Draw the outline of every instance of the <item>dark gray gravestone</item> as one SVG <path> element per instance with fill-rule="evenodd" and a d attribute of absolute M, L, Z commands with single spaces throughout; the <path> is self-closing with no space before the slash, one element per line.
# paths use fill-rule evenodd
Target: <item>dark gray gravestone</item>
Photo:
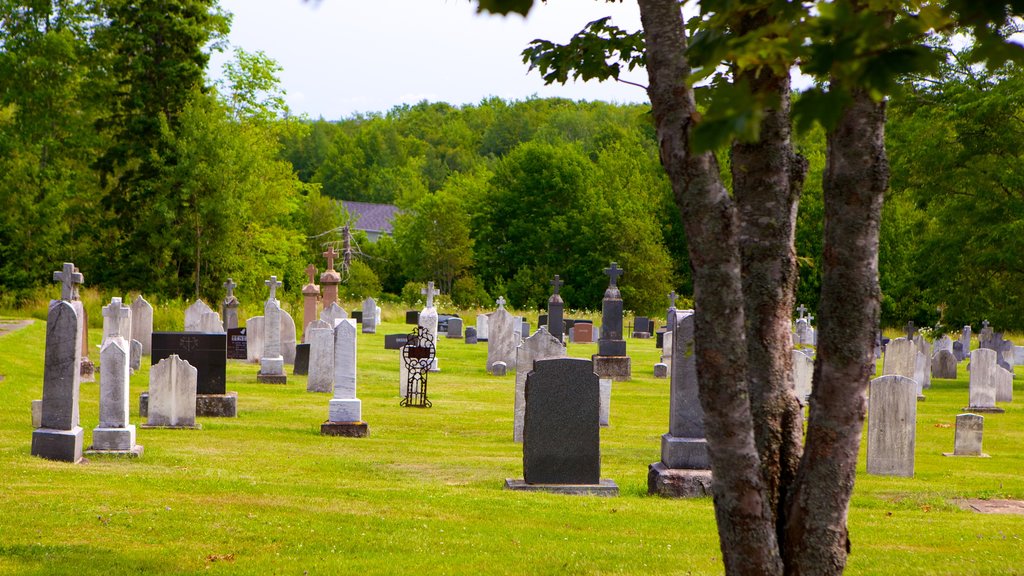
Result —
<path fill-rule="evenodd" d="M 420 312 L 415 310 L 411 310 L 406 312 L 406 324 L 415 325 L 419 325 L 419 316 Z"/>
<path fill-rule="evenodd" d="M 293 371 L 293 375 L 308 375 L 310 354 L 310 343 L 296 344 L 296 353 Z"/>
<path fill-rule="evenodd" d="M 650 320 L 646 317 L 636 317 L 634 321 L 634 327 L 632 337 L 635 338 L 649 338 L 652 332 Z"/>
<path fill-rule="evenodd" d="M 363 320 L 363 312 L 360 310 L 355 310 L 350 313 L 350 318 L 356 320 L 357 324 L 362 324 Z"/>
<path fill-rule="evenodd" d="M 79 398 L 82 324 L 77 311 L 82 309 L 80 304 L 60 300 L 51 302 L 47 315 L 44 363 L 41 427 L 33 432 L 31 450 L 32 455 L 48 459 L 77 463 L 82 459 L 83 431 L 79 424 Z M 71 274 L 66 264 L 64 269 Z"/>
<path fill-rule="evenodd" d="M 599 380 L 590 360 L 571 358 L 536 360 L 533 370 L 528 374 L 525 386 L 526 406 L 524 422 L 524 437 L 523 460 L 525 482 L 529 484 L 600 484 L 600 446 L 599 442 L 600 396 Z"/>
<path fill-rule="evenodd" d="M 656 349 L 663 349 L 664 345 L 664 337 L 665 331 L 660 331 L 656 333 Z"/>
<path fill-rule="evenodd" d="M 612 262 L 611 266 L 604 271 L 610 278 L 609 286 L 606 290 L 602 302 L 602 322 L 598 356 L 626 356 L 626 346 L 623 336 L 622 320 L 623 314 L 623 303 L 620 292 L 617 286 L 617 278 L 622 274 L 622 270 L 618 268 L 616 263 Z"/>
<path fill-rule="evenodd" d="M 934 378 L 953 379 L 957 378 L 957 362 L 954 354 L 945 349 L 937 351 L 933 356 L 931 363 L 931 376 Z"/>
<path fill-rule="evenodd" d="M 227 329 L 227 359 L 238 359 L 243 360 L 247 359 L 247 336 L 245 327 L 237 327 Z"/>
<path fill-rule="evenodd" d="M 385 336 L 385 349 L 399 350 L 400 349 L 407 344 L 409 338 L 409 334 L 389 334 Z"/>
<path fill-rule="evenodd" d="M 461 318 L 454 317 L 447 320 L 447 329 L 446 334 L 447 338 L 462 338 L 463 327 Z"/>
<path fill-rule="evenodd" d="M 226 388 L 227 333 L 175 332 L 154 332 L 152 336 L 152 354 L 151 365 L 155 366 L 158 362 L 175 354 L 197 369 L 197 394 L 210 394 L 225 395 Z"/>
<path fill-rule="evenodd" d="M 554 292 L 548 301 L 548 314 L 540 316 L 537 327 L 547 325 L 549 333 L 561 342 L 564 342 L 564 333 L 566 329 L 564 319 L 564 303 L 559 293 L 559 288 L 565 283 L 556 274 L 554 278 L 551 282 Z"/>
<path fill-rule="evenodd" d="M 475 327 L 467 327 L 465 330 L 465 338 L 464 340 L 465 344 L 478 344 L 477 332 Z"/>
<path fill-rule="evenodd" d="M 549 314 L 539 314 L 538 319 L 538 327 L 541 326 L 548 326 L 548 324 Z M 549 330 L 550 332 L 550 328 L 549 326 Z"/>

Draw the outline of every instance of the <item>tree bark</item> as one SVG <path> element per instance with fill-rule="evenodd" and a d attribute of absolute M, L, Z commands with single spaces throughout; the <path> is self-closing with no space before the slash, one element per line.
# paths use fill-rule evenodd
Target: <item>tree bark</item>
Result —
<path fill-rule="evenodd" d="M 880 291 L 878 283 L 879 230 L 884 193 L 888 184 L 888 166 L 884 145 L 885 106 L 861 90 L 854 90 L 852 103 L 845 110 L 837 126 L 827 134 L 827 158 L 823 184 L 825 213 L 822 288 L 818 313 L 819 336 L 807 436 L 803 458 L 791 493 L 783 554 L 788 574 L 842 574 L 848 552 L 847 511 L 854 484 L 856 463 L 866 409 L 866 390 L 874 369 L 873 347 L 880 314 Z"/>
<path fill-rule="evenodd" d="M 747 351 L 736 209 L 720 178 L 717 161 L 712 153 L 694 154 L 689 147 L 690 132 L 698 116 L 693 92 L 686 82 L 691 70 L 685 54 L 687 43 L 680 5 L 677 0 L 638 0 L 646 43 L 646 64 L 650 81 L 648 90 L 659 143 L 661 161 L 669 177 L 687 235 L 693 276 L 695 308 L 695 349 L 701 401 L 713 475 L 714 504 L 723 560 L 727 574 L 781 574 L 782 568 L 772 516 L 764 496 L 764 484 L 756 445 L 747 385 Z"/>
<path fill-rule="evenodd" d="M 748 362 L 748 383 L 756 444 L 759 453 L 767 503 L 781 543 L 786 506 L 785 495 L 796 474 L 802 452 L 803 416 L 792 382 L 792 340 L 790 324 L 797 275 L 795 241 L 797 206 L 807 168 L 807 161 L 793 151 L 791 137 L 789 76 L 776 74 L 766 67 L 758 72 L 751 71 L 737 74 L 737 80 L 748 84 L 753 94 L 767 103 L 758 141 L 752 143 L 736 142 L 731 148 L 731 168 L 734 195 L 739 210 L 739 243 L 743 274 Z M 771 23 L 766 10 L 742 18 L 737 34 L 744 35 Z"/>

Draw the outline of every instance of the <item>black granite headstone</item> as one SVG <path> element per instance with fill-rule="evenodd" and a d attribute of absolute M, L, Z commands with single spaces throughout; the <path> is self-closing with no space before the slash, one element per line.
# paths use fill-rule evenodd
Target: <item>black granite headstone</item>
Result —
<path fill-rule="evenodd" d="M 478 344 L 477 331 L 475 327 L 467 327 L 465 330 L 465 336 L 464 340 L 465 344 Z"/>
<path fill-rule="evenodd" d="M 245 327 L 232 328 L 227 330 L 227 359 L 239 359 L 243 360 L 247 359 L 247 336 Z"/>
<path fill-rule="evenodd" d="M 419 316 L 420 312 L 415 310 L 411 310 L 406 312 L 406 324 L 418 325 L 419 321 Z"/>
<path fill-rule="evenodd" d="M 600 444 L 599 440 L 600 406 L 599 379 L 590 360 L 574 358 L 535 360 L 533 369 L 526 377 L 523 459 L 525 481 L 530 484 L 598 484 L 600 480 Z"/>
<path fill-rule="evenodd" d="M 356 320 L 357 324 L 361 324 L 363 321 L 363 312 L 360 310 L 355 310 L 350 313 L 350 318 Z"/>
<path fill-rule="evenodd" d="M 309 363 L 310 347 L 310 343 L 301 343 L 296 345 L 296 352 L 293 370 L 293 375 L 308 375 Z"/>
<path fill-rule="evenodd" d="M 538 326 L 548 326 L 548 318 L 549 318 L 548 314 L 539 314 L 538 319 Z"/>
<path fill-rule="evenodd" d="M 152 353 L 151 364 L 155 365 L 161 360 L 175 354 L 197 369 L 197 394 L 226 394 L 227 333 L 177 332 L 152 332 Z"/>
<path fill-rule="evenodd" d="M 399 350 L 400 349 L 407 344 L 409 338 L 409 334 L 389 334 L 385 336 L 385 349 Z"/>
<path fill-rule="evenodd" d="M 656 349 L 663 349 L 664 345 L 664 337 L 665 331 L 660 331 L 656 333 Z"/>

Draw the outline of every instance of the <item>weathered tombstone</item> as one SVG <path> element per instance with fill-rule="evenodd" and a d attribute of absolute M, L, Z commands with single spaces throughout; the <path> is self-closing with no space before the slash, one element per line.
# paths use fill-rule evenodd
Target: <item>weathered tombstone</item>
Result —
<path fill-rule="evenodd" d="M 202 313 L 199 329 L 195 331 L 206 333 L 225 333 L 223 326 L 223 323 L 219 315 L 213 311 Z"/>
<path fill-rule="evenodd" d="M 234 288 L 238 285 L 229 277 L 223 286 L 226 290 L 226 295 L 222 303 L 221 309 L 223 320 L 223 328 L 224 332 L 238 328 L 238 308 L 240 304 L 238 299 L 233 293 Z"/>
<path fill-rule="evenodd" d="M 305 270 L 308 277 L 308 283 L 302 287 L 303 307 L 302 328 L 303 326 L 303 342 L 308 342 L 307 331 L 309 324 L 318 319 L 318 302 L 320 295 L 320 287 L 315 282 L 317 270 L 314 264 L 310 263 Z"/>
<path fill-rule="evenodd" d="M 559 358 L 536 361 L 526 380 L 526 406 L 523 441 L 523 480 L 506 479 L 505 488 L 516 490 L 538 490 L 571 494 L 618 495 L 618 488 L 614 482 L 600 477 L 600 386 L 591 361 L 574 358 Z"/>
<path fill-rule="evenodd" d="M 965 354 L 962 343 L 959 341 L 953 341 L 953 353 L 958 362 L 969 356 L 968 354 Z"/>
<path fill-rule="evenodd" d="M 918 335 L 914 340 L 918 350 L 918 356 L 916 361 L 915 380 L 920 376 L 919 382 L 923 390 L 931 387 L 931 367 L 932 348 L 931 343 L 926 340 L 923 335 Z"/>
<path fill-rule="evenodd" d="M 362 329 L 362 333 L 371 334 L 375 334 L 377 325 L 376 316 L 376 311 L 377 309 L 376 302 L 372 297 L 368 297 L 363 301 L 362 308 L 363 316 Z"/>
<path fill-rule="evenodd" d="M 956 358 L 951 351 L 944 349 L 940 349 L 934 355 L 931 362 L 931 376 L 935 378 L 949 379 L 953 379 L 957 378 L 957 363 Z M 949 346 L 952 346 L 952 341 Z"/>
<path fill-rule="evenodd" d="M 31 454 L 48 459 L 76 463 L 81 460 L 84 434 L 79 424 L 79 400 L 81 353 L 81 331 L 80 318 L 71 302 L 62 299 L 51 301 L 47 317 L 44 362 L 42 409 L 40 427 L 35 429 L 32 436 Z M 72 274 L 74 270 L 65 265 L 65 273 Z M 61 295 L 70 298 L 70 293 Z"/>
<path fill-rule="evenodd" d="M 80 301 L 78 286 L 84 282 L 84 277 L 73 263 L 63 263 L 61 270 L 53 272 L 53 280 L 61 283 L 61 301 L 69 302 L 74 310 L 77 317 L 79 333 L 79 382 L 93 382 L 95 378 L 95 366 L 88 357 L 89 352 L 88 337 L 88 316 L 84 304 Z"/>
<path fill-rule="evenodd" d="M 434 304 L 434 296 L 439 295 L 441 291 L 434 289 L 434 284 L 431 280 L 425 289 L 421 289 L 421 294 L 426 295 L 426 303 L 425 307 L 419 314 L 418 324 L 429 332 L 431 341 L 437 343 L 438 325 L 438 314 Z M 439 372 L 438 360 L 435 354 L 430 370 L 432 372 Z"/>
<path fill-rule="evenodd" d="M 135 373 L 141 368 L 142 348 L 142 343 L 134 339 L 129 342 L 129 368 L 131 373 Z"/>
<path fill-rule="evenodd" d="M 508 367 L 505 361 L 496 361 L 491 367 L 491 375 L 502 377 L 506 375 L 508 371 Z"/>
<path fill-rule="evenodd" d="M 501 297 L 497 301 L 499 308 L 492 313 L 488 321 L 488 329 L 489 335 L 488 344 L 487 367 L 488 372 L 494 374 L 492 368 L 494 363 L 500 361 L 509 366 L 515 366 L 515 350 L 517 344 L 514 333 L 514 319 L 510 313 L 504 309 L 505 298 Z"/>
<path fill-rule="evenodd" d="M 203 300 L 198 299 L 185 310 L 184 317 L 184 331 L 189 332 L 203 332 L 203 315 L 213 311 Z"/>
<path fill-rule="evenodd" d="M 280 318 L 281 322 L 280 329 L 281 346 L 280 350 L 285 363 L 294 366 L 297 342 L 297 331 L 295 322 L 291 315 L 286 311 L 282 309 L 280 312 Z"/>
<path fill-rule="evenodd" d="M 867 474 L 912 477 L 914 473 L 914 461 L 916 414 L 918 385 L 913 379 L 898 375 L 891 374 L 874 379 L 870 383 L 868 414 L 867 451 Z"/>
<path fill-rule="evenodd" d="M 93 444 L 87 453 L 110 453 L 136 457 L 142 455 L 143 447 L 136 444 L 136 427 L 129 423 L 129 342 L 120 336 L 112 336 L 107 338 L 100 352 L 100 385 L 99 424 L 93 431 Z"/>
<path fill-rule="evenodd" d="M 1011 372 L 1000 366 L 996 370 L 996 402 L 1012 402 L 1013 398 L 1013 376 Z"/>
<path fill-rule="evenodd" d="M 604 294 L 602 302 L 602 323 L 598 345 L 598 353 L 593 356 L 594 370 L 600 377 L 611 378 L 618 381 L 627 381 L 631 379 L 631 359 L 626 354 L 626 344 L 623 333 L 623 303 L 620 292 L 617 286 L 617 278 L 623 274 L 623 270 L 619 269 L 613 261 L 609 267 L 603 271 L 609 276 L 609 285 Z"/>
<path fill-rule="evenodd" d="M 945 456 L 989 457 L 982 452 L 983 429 L 984 417 L 976 414 L 967 413 L 958 415 L 956 419 L 954 445 L 954 453 L 942 453 Z"/>
<path fill-rule="evenodd" d="M 143 427 L 199 428 L 195 421 L 196 415 L 197 370 L 186 361 L 181 359 L 176 355 L 172 355 L 154 364 L 150 370 L 149 398 L 147 414 L 149 419 Z"/>
<path fill-rule="evenodd" d="M 270 289 L 270 293 L 264 308 L 264 335 L 263 352 L 260 358 L 260 370 L 257 376 L 257 382 L 263 383 L 282 384 L 286 383 L 287 378 L 284 372 L 284 360 L 281 350 L 281 310 L 276 295 L 277 288 L 281 287 L 282 283 L 277 280 L 276 276 L 272 276 L 265 282 Z"/>
<path fill-rule="evenodd" d="M 258 363 L 263 352 L 263 348 L 265 328 L 265 318 L 261 316 L 249 318 L 246 322 L 246 347 L 247 361 L 251 363 Z"/>
<path fill-rule="evenodd" d="M 513 438 L 515 442 L 523 442 L 523 426 L 525 411 L 525 386 L 527 374 L 533 367 L 535 361 L 548 359 L 566 357 L 565 346 L 546 330 L 546 326 L 541 326 L 535 334 L 525 339 L 516 349 L 516 372 L 514 406 L 514 429 Z"/>
<path fill-rule="evenodd" d="M 531 326 L 528 320 L 522 319 L 520 324 L 519 335 L 521 339 L 529 337 L 531 333 Z"/>
<path fill-rule="evenodd" d="M 307 387 L 307 392 L 332 392 L 334 384 L 334 356 L 335 352 L 334 331 L 326 322 L 319 321 L 310 324 L 308 331 L 310 351 Z"/>
<path fill-rule="evenodd" d="M 368 425 L 362 421 L 361 408 L 361 401 L 357 396 L 357 324 L 354 319 L 344 319 L 334 329 L 334 360 L 333 397 L 329 402 L 329 417 L 321 426 L 321 434 L 334 436 L 357 437 L 366 437 L 369 433 Z"/>
<path fill-rule="evenodd" d="M 962 330 L 960 337 L 956 343 L 955 342 L 953 352 L 959 362 L 968 356 L 970 349 L 971 329 L 971 325 L 965 325 Z M 960 348 L 958 353 L 955 344 L 960 344 Z"/>
<path fill-rule="evenodd" d="M 951 353 L 953 352 L 953 341 L 948 334 L 944 334 L 934 341 L 934 352 L 936 353 L 941 350 L 945 350 Z"/>
<path fill-rule="evenodd" d="M 1005 411 L 995 405 L 998 384 L 997 380 L 998 376 L 995 351 L 985 348 L 978 348 L 971 353 L 971 362 L 969 370 L 969 391 L 970 405 L 965 409 L 971 412 L 1001 413 Z"/>
<path fill-rule="evenodd" d="M 213 333 L 167 332 L 154 332 L 153 337 L 153 347 L 151 365 L 155 365 L 162 360 L 171 356 L 175 356 L 189 364 L 196 373 L 196 415 L 206 417 L 237 417 L 237 393 L 226 391 L 227 334 L 223 332 Z M 149 393 L 143 393 L 140 399 L 140 416 L 146 416 L 150 400 Z"/>
<path fill-rule="evenodd" d="M 246 360 L 248 357 L 248 346 L 247 329 L 243 327 L 230 328 L 227 332 L 227 359 L 233 359 Z"/>
<path fill-rule="evenodd" d="M 608 378 L 599 378 L 600 396 L 600 427 L 606 427 L 610 426 L 610 406 L 612 387 L 612 379 Z"/>
<path fill-rule="evenodd" d="M 477 332 L 475 327 L 467 327 L 465 330 L 464 344 L 478 344 Z"/>
<path fill-rule="evenodd" d="M 654 364 L 653 374 L 655 378 L 663 379 L 668 377 L 668 372 L 669 368 L 667 364 L 663 362 L 658 363 Z"/>
<path fill-rule="evenodd" d="M 917 346 L 913 341 L 906 338 L 897 338 L 887 345 L 883 360 L 882 375 L 898 375 L 914 379 L 918 368 Z M 918 382 L 919 389 L 918 393 L 920 397 L 922 383 Z"/>
<path fill-rule="evenodd" d="M 147 355 L 151 353 L 151 337 L 153 330 L 153 308 L 140 294 L 135 298 L 130 307 L 132 312 L 132 330 L 131 339 L 139 341 L 142 346 L 142 354 Z"/>
<path fill-rule="evenodd" d="M 102 309 L 103 321 L 103 341 L 110 337 L 121 337 L 127 341 L 131 338 L 132 324 L 132 319 L 130 307 L 123 305 L 121 297 L 112 297 L 110 303 Z"/>
<path fill-rule="evenodd" d="M 662 436 L 661 449 L 661 460 L 650 465 L 648 476 L 648 493 L 671 497 L 695 497 L 711 495 L 711 472 L 703 421 L 703 411 L 698 398 L 698 385 L 694 347 L 694 312 L 690 310 L 676 310 L 672 333 L 673 358 L 671 370 L 669 432 Z"/>
<path fill-rule="evenodd" d="M 328 269 L 320 276 L 320 280 L 322 289 L 322 304 L 324 311 L 332 304 L 337 304 L 338 286 L 341 281 L 341 275 L 333 269 L 334 260 L 338 255 L 333 246 L 331 246 L 322 254 L 327 260 Z M 323 314 L 320 318 L 323 319 Z"/>
<path fill-rule="evenodd" d="M 546 325 L 549 333 L 561 342 L 564 340 L 564 303 L 559 293 L 560 286 L 564 285 L 564 281 L 560 279 L 559 275 L 555 275 L 553 280 L 550 283 L 553 288 L 553 294 L 549 297 L 546 317 L 542 319 L 538 319 L 538 325 Z"/>
<path fill-rule="evenodd" d="M 406 345 L 401 349 L 404 370 L 400 372 L 405 386 L 400 393 L 403 397 L 400 405 L 404 407 L 413 407 L 428 408 L 433 405 L 428 398 L 427 377 L 435 357 L 436 351 L 433 338 L 425 327 L 419 326 L 411 333 Z"/>
<path fill-rule="evenodd" d="M 42 415 L 42 400 L 31 400 L 32 425 L 33 429 L 37 429 L 41 427 Z"/>
<path fill-rule="evenodd" d="M 793 370 L 792 372 L 794 384 L 794 390 L 798 400 L 802 406 L 806 406 L 810 395 L 812 391 L 812 387 L 814 366 L 814 361 L 800 350 L 791 351 Z"/>
<path fill-rule="evenodd" d="M 320 319 L 328 323 L 332 328 L 341 320 L 348 318 L 347 312 L 334 301 L 330 304 L 325 306 L 320 316 Z"/>
<path fill-rule="evenodd" d="M 489 341 L 489 332 L 490 314 L 478 314 L 476 320 L 476 328 L 478 341 L 486 342 Z"/>

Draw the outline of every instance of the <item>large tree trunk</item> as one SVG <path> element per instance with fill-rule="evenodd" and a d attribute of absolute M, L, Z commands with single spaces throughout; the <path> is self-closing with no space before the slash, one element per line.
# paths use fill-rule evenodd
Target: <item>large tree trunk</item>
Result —
<path fill-rule="evenodd" d="M 797 470 L 802 452 L 803 426 L 802 411 L 792 383 L 792 340 L 790 324 L 797 274 L 795 246 L 795 232 L 798 201 L 807 167 L 806 159 L 794 153 L 791 142 L 790 103 L 790 80 L 788 74 L 778 75 L 766 67 L 759 71 L 737 74 L 737 80 L 748 84 L 754 96 L 775 104 L 765 109 L 758 140 L 752 143 L 736 142 L 731 149 L 731 168 L 734 195 L 739 211 L 739 243 L 743 273 L 748 361 L 748 382 L 755 437 L 768 502 L 781 543 L 786 506 L 785 496 Z M 737 33 L 746 34 L 770 23 L 766 10 L 744 17 Z"/>
<path fill-rule="evenodd" d="M 865 91 L 854 91 L 853 100 L 827 138 L 827 161 L 823 184 L 825 213 L 822 288 L 818 313 L 819 337 L 805 450 L 791 496 L 783 553 L 789 574 L 841 574 L 849 551 L 846 522 L 866 408 L 866 390 L 874 369 L 873 346 L 880 313 L 880 292 L 878 282 L 878 256 L 881 209 L 888 182 L 888 166 L 884 146 L 885 103 L 874 102 Z"/>
<path fill-rule="evenodd" d="M 747 358 L 743 298 L 736 209 L 720 178 L 718 164 L 712 153 L 692 154 L 688 140 L 697 115 L 693 92 L 686 82 L 691 72 L 685 53 L 687 44 L 680 5 L 677 0 L 638 0 L 646 43 L 646 64 L 650 81 L 648 90 L 659 141 L 661 160 L 672 184 L 687 235 L 693 276 L 695 308 L 695 349 L 701 401 L 713 475 L 713 489 L 720 544 L 727 573 L 733 574 L 780 575 L 782 568 L 770 504 L 764 497 L 764 484 L 755 440 L 747 384 Z"/>

